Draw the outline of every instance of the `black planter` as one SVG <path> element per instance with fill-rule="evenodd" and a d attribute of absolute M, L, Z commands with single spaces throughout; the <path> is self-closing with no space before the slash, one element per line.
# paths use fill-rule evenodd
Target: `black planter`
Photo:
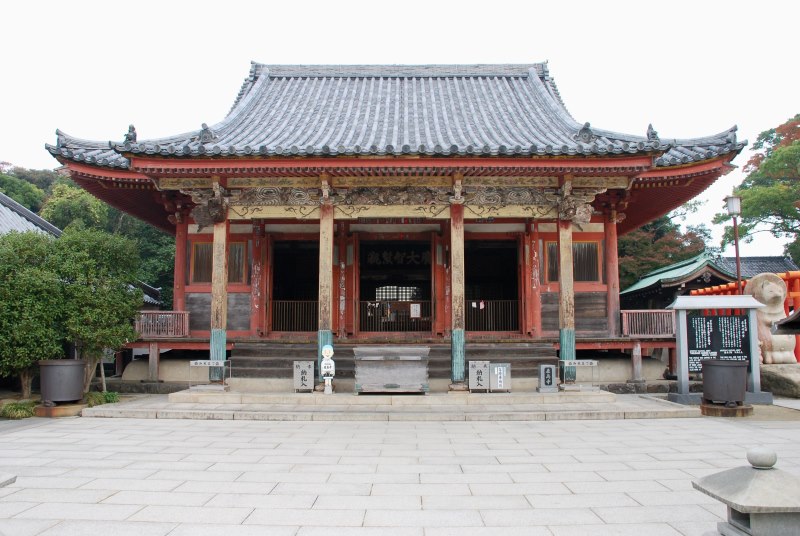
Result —
<path fill-rule="evenodd" d="M 703 398 L 709 401 L 730 404 L 743 404 L 745 399 L 748 363 L 744 361 L 731 361 L 715 359 L 702 360 L 703 388 Z"/>
<path fill-rule="evenodd" d="M 85 360 L 62 359 L 60 360 L 42 360 L 38 362 L 40 367 L 40 386 L 42 402 L 69 402 L 83 399 L 84 375 L 87 364 Z"/>

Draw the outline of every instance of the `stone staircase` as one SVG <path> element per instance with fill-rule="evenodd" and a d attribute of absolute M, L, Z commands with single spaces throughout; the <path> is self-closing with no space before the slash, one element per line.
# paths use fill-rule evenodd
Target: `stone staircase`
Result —
<path fill-rule="evenodd" d="M 259 342 L 237 342 L 230 356 L 233 378 L 254 378 L 287 379 L 292 377 L 293 365 L 294 361 L 316 360 L 317 345 L 313 343 Z M 539 365 L 543 363 L 555 364 L 557 359 L 556 352 L 549 343 L 523 342 L 467 342 L 465 352 L 467 361 L 482 360 L 511 364 L 512 378 L 538 378 Z M 429 379 L 446 379 L 450 377 L 451 365 L 451 352 L 449 343 L 440 343 L 417 345 L 399 343 L 391 346 L 426 346 L 430 348 L 429 359 Z M 338 342 L 334 344 L 337 379 L 354 379 L 353 347 L 363 343 L 346 343 Z"/>

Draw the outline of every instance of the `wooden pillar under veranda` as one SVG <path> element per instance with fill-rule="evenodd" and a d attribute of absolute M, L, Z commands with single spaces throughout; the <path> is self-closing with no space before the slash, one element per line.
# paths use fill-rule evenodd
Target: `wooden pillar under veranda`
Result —
<path fill-rule="evenodd" d="M 454 384 L 464 383 L 465 377 L 465 317 L 464 302 L 465 292 L 464 229 L 464 205 L 460 203 L 451 203 L 450 233 L 451 295 L 451 317 L 452 321 L 451 340 L 451 379 Z"/>
<path fill-rule="evenodd" d="M 620 295 L 617 238 L 617 215 L 616 210 L 611 210 L 608 214 L 604 226 L 605 232 L 604 236 L 605 246 L 605 264 L 607 291 L 607 306 L 608 332 L 610 337 L 616 337 L 620 336 Z"/>
<path fill-rule="evenodd" d="M 213 233 L 212 258 L 211 303 L 211 318 L 210 359 L 222 361 L 226 360 L 227 334 L 227 287 L 228 277 L 227 254 L 227 244 L 228 224 L 227 219 L 214 224 Z M 224 377 L 224 369 L 212 366 L 209 370 L 209 379 L 213 381 L 222 381 Z"/>
<path fill-rule="evenodd" d="M 334 206 L 329 202 L 324 202 L 320 207 L 319 269 L 318 308 L 318 357 L 317 370 L 319 374 L 322 357 L 322 346 L 333 344 L 333 258 L 334 236 Z"/>

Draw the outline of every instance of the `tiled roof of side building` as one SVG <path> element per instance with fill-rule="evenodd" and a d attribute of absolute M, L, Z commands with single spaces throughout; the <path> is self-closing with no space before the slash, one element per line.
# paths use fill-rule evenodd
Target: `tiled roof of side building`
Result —
<path fill-rule="evenodd" d="M 658 154 L 656 166 L 672 166 L 699 161 L 740 150 L 745 144 L 736 141 L 735 127 L 720 134 L 700 139 L 660 139 L 654 131 L 640 136 L 599 129 L 573 120 L 563 103 L 546 64 L 510 65 L 426 65 L 422 66 L 268 65 L 254 63 L 226 119 L 207 128 L 161 139 L 119 142 L 88 142 L 57 131 L 57 144 L 46 146 L 52 154 L 68 159 L 113 168 L 128 168 L 129 162 L 123 154 L 171 157 L 334 156 L 338 155 L 429 156 L 585 156 L 639 154 Z"/>
<path fill-rule="evenodd" d="M 33 231 L 45 232 L 57 237 L 61 235 L 62 231 L 53 225 L 4 194 L 0 193 L 0 235 L 14 231 L 20 232 Z"/>
<path fill-rule="evenodd" d="M 741 276 L 747 280 L 761 273 L 774 273 L 778 274 L 790 271 L 796 271 L 800 270 L 793 260 L 787 257 L 777 256 L 748 256 L 740 258 Z M 723 257 L 718 259 L 717 264 L 723 269 L 735 274 L 736 272 L 736 262 L 735 257 Z"/>

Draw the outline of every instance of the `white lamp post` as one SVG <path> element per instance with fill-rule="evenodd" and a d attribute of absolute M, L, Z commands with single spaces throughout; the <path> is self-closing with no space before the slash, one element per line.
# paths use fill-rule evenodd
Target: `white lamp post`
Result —
<path fill-rule="evenodd" d="M 737 294 L 742 294 L 742 286 L 739 247 L 739 240 L 737 218 L 741 213 L 741 197 L 732 195 L 725 198 L 726 206 L 728 213 L 732 218 L 733 222 L 735 252 L 736 264 L 737 286 Z"/>

